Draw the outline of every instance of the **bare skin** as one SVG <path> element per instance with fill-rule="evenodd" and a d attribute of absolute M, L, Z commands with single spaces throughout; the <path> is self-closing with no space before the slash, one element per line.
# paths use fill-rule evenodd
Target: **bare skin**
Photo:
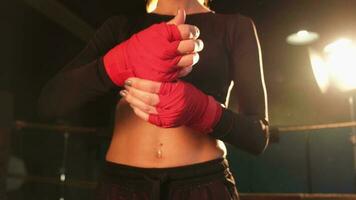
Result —
<path fill-rule="evenodd" d="M 159 168 L 189 165 L 211 160 L 225 156 L 226 152 L 225 145 L 221 142 L 184 126 L 173 128 L 164 128 L 158 127 L 147 122 L 149 113 L 156 113 L 155 106 L 159 101 L 157 96 L 152 93 L 159 88 L 158 83 L 149 82 L 141 79 L 132 79 L 132 83 L 131 87 L 127 87 L 120 102 L 118 102 L 116 110 L 115 128 L 109 149 L 106 156 L 107 161 L 133 166 L 149 168 Z M 181 43 L 178 48 L 179 53 L 186 54 L 185 59 L 178 64 L 183 68 L 182 76 L 187 75 L 191 67 L 198 61 L 197 56 L 198 52 L 203 50 L 202 41 L 199 41 L 197 33 L 194 26 L 184 24 L 185 14 L 179 13 L 173 20 L 167 23 L 173 23 L 177 25 L 184 40 Z M 204 12 L 209 12 L 209 9 L 203 6 L 196 0 L 160 0 L 154 13 L 175 15 L 178 8 L 186 10 L 188 14 Z"/>
<path fill-rule="evenodd" d="M 109 150 L 105 158 L 109 161 L 134 166 L 151 168 L 152 167 L 158 168 L 167 167 L 180 166 L 207 161 L 221 157 L 225 154 L 225 146 L 218 141 L 196 132 L 186 127 L 170 128 L 160 128 L 147 122 L 136 115 L 126 101 L 122 99 L 117 107 L 115 129 Z"/>

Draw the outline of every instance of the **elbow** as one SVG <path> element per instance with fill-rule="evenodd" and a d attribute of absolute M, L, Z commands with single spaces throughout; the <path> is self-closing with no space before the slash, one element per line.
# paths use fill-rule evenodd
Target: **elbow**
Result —
<path fill-rule="evenodd" d="M 255 146 L 255 147 L 251 152 L 253 155 L 258 156 L 264 153 L 266 150 L 268 146 L 269 142 L 269 137 L 267 133 L 263 133 L 263 135 L 259 141 Z"/>
<path fill-rule="evenodd" d="M 254 148 L 252 148 L 250 152 L 254 155 L 258 156 L 259 155 L 263 154 L 266 150 L 268 146 L 269 142 L 269 130 L 268 125 L 261 125 L 262 128 L 257 131 L 256 130 L 257 136 L 255 139 L 255 143 Z"/>
<path fill-rule="evenodd" d="M 269 141 L 269 137 L 267 131 L 255 130 L 256 131 L 252 131 L 248 134 L 240 134 L 240 137 L 236 139 L 236 142 L 232 144 L 234 146 L 252 155 L 257 156 L 258 156 L 262 154 L 266 151 Z"/>
<path fill-rule="evenodd" d="M 269 130 L 269 123 L 266 119 L 263 119 L 259 120 L 259 122 L 260 125 L 258 129 L 259 135 L 260 140 L 259 141 L 258 150 L 255 155 L 260 155 L 265 152 L 268 146 L 269 142 L 270 135 Z"/>

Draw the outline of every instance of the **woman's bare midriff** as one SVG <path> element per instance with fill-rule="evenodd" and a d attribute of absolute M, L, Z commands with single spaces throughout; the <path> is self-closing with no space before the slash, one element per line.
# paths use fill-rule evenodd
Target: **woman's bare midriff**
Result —
<path fill-rule="evenodd" d="M 106 155 L 106 160 L 111 162 L 123 164 L 132 166 L 148 168 L 159 168 L 181 166 L 199 163 L 219 158 L 224 157 L 226 153 L 226 149 L 223 143 L 208 136 L 197 132 L 187 127 L 167 128 L 161 128 L 144 121 L 135 115 L 130 106 L 124 101 L 120 101 L 117 106 L 114 132 L 109 149 Z"/>

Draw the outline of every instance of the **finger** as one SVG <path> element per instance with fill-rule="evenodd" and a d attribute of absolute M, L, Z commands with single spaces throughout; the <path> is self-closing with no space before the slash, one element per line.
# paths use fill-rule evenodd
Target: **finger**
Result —
<path fill-rule="evenodd" d="M 152 81 L 144 79 L 137 78 L 131 77 L 125 81 L 125 85 L 130 86 L 139 90 L 144 91 L 150 93 L 158 93 L 160 89 L 161 85 L 161 83 L 159 82 Z"/>
<path fill-rule="evenodd" d="M 180 42 L 177 51 L 181 54 L 186 54 L 190 53 L 199 52 L 203 50 L 204 45 L 202 40 L 198 39 L 199 40 L 184 40 Z"/>
<path fill-rule="evenodd" d="M 128 91 L 125 90 L 119 93 L 124 96 L 125 100 L 130 104 L 138 108 L 142 111 L 149 114 L 157 114 L 157 112 L 156 108 L 145 103 L 139 99 L 131 95 Z"/>
<path fill-rule="evenodd" d="M 125 87 L 129 94 L 133 96 L 146 104 L 151 105 L 149 106 L 154 106 L 158 104 L 159 102 L 159 96 L 155 93 L 151 93 L 140 90 L 133 87 L 127 86 L 125 86 Z"/>
<path fill-rule="evenodd" d="M 137 116 L 145 121 L 148 121 L 149 117 L 149 114 L 148 114 L 144 112 L 138 108 L 132 105 L 130 105 L 134 112 Z"/>
<path fill-rule="evenodd" d="M 180 78 L 186 76 L 192 71 L 193 67 L 191 65 L 190 67 L 186 67 L 179 71 L 181 72 L 178 73 L 178 77 Z"/>
<path fill-rule="evenodd" d="M 184 24 L 186 19 L 186 13 L 184 9 L 178 9 L 178 11 L 176 15 L 173 19 L 166 23 L 170 24 L 174 24 L 177 25 Z"/>
<path fill-rule="evenodd" d="M 190 54 L 182 56 L 182 57 L 179 62 L 178 61 L 177 67 L 189 67 L 195 65 L 199 60 L 199 54 L 197 53 L 194 53 Z"/>
<path fill-rule="evenodd" d="M 182 25 L 178 25 L 177 27 L 181 35 L 182 39 L 182 40 L 193 39 L 197 39 L 200 35 L 200 31 L 198 27 L 193 25 L 185 24 L 180 24 Z"/>

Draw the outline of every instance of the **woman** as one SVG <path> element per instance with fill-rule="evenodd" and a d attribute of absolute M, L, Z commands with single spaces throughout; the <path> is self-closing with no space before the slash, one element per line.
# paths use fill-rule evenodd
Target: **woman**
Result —
<path fill-rule="evenodd" d="M 230 15 L 216 14 L 198 0 L 159 0 L 156 8 L 153 12 L 136 19 L 120 16 L 111 18 L 100 28 L 84 50 L 46 85 L 40 98 L 40 112 L 49 117 L 65 117 L 89 102 L 106 97 L 114 99 L 119 90 L 122 97 L 117 104 L 115 114 L 115 126 L 110 146 L 106 156 L 107 163 L 98 188 L 97 199 L 238 199 L 235 183 L 225 159 L 226 147 L 217 138 L 256 155 L 263 152 L 268 142 L 268 133 L 266 97 L 259 46 L 253 22 L 248 18 L 238 14 Z M 231 95 L 229 109 L 223 107 L 231 81 L 235 82 Z"/>

